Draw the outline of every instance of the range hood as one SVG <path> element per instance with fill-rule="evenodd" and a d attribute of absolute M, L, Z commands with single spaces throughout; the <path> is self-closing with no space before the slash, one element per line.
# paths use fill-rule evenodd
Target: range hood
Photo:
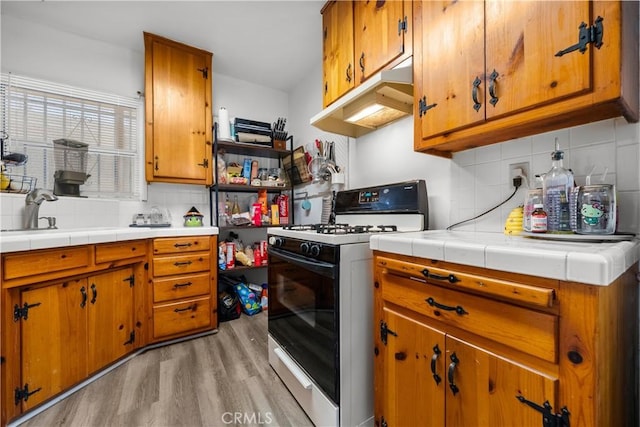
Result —
<path fill-rule="evenodd" d="M 310 124 L 325 131 L 357 138 L 398 119 L 412 114 L 413 102 L 412 67 L 406 66 L 404 67 L 381 71 L 364 82 L 310 119 Z"/>

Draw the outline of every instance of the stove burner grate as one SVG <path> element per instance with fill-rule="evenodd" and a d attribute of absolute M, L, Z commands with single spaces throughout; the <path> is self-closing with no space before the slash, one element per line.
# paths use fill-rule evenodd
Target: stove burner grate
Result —
<path fill-rule="evenodd" d="M 397 225 L 360 225 L 338 224 L 305 224 L 303 225 L 292 225 L 284 226 L 283 229 L 297 231 L 315 231 L 319 234 L 360 234 L 367 233 L 390 232 L 397 232 Z"/>

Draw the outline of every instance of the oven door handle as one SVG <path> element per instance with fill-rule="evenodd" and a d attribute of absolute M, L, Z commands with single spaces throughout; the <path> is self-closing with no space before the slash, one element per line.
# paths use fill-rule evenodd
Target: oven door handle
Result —
<path fill-rule="evenodd" d="M 297 266 L 316 273 L 329 278 L 335 279 L 337 266 L 323 261 L 315 260 L 309 260 L 293 255 L 291 255 L 279 249 L 273 247 L 269 247 L 269 253 Z"/>
<path fill-rule="evenodd" d="M 296 364 L 284 351 L 279 348 L 275 348 L 274 351 L 276 355 L 291 373 L 296 379 L 304 389 L 310 389 L 312 385 L 311 381 L 305 374 Z"/>

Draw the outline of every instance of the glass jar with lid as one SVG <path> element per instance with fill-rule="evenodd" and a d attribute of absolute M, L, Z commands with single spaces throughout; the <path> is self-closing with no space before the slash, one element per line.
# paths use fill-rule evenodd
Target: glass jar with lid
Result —
<path fill-rule="evenodd" d="M 616 201 L 615 186 L 607 184 L 601 184 L 599 185 L 591 185 L 579 187 L 576 206 L 576 232 L 579 234 L 614 234 L 616 227 Z"/>

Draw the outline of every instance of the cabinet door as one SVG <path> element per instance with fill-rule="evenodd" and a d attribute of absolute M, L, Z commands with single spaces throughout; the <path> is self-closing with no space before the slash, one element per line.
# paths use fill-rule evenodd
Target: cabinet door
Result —
<path fill-rule="evenodd" d="M 133 350 L 134 344 L 131 334 L 134 330 L 133 309 L 134 291 L 132 286 L 133 268 L 127 268 L 90 277 L 88 281 L 88 333 L 89 343 L 88 347 L 89 373 L 99 370 Z"/>
<path fill-rule="evenodd" d="M 354 17 L 355 21 L 354 32 L 355 54 L 358 64 L 356 68 L 356 82 L 361 83 L 396 58 L 404 53 L 406 29 L 400 26 L 406 16 L 403 1 L 380 1 L 358 0 L 354 2 L 355 6 Z M 406 25 L 411 25 L 407 21 Z"/>
<path fill-rule="evenodd" d="M 323 107 L 327 106 L 354 87 L 355 83 L 354 70 L 353 1 L 336 1 L 327 4 L 322 12 L 323 28 L 323 73 L 324 79 L 323 86 Z"/>
<path fill-rule="evenodd" d="M 488 426 L 497 427 L 504 426 L 539 427 L 542 423 L 542 414 L 516 399 L 520 396 L 541 406 L 547 400 L 556 413 L 560 411 L 556 406 L 556 396 L 558 385 L 557 379 L 549 377 L 502 358 L 448 335 L 446 339 L 446 361 L 447 366 L 446 385 L 446 423 L 446 427 Z"/>
<path fill-rule="evenodd" d="M 445 340 L 444 333 L 427 326 L 418 321 L 400 314 L 385 307 L 383 316 L 390 331 L 387 335 L 387 344 L 384 348 L 386 364 L 383 369 L 384 382 L 382 415 L 389 426 L 416 426 L 439 427 L 444 426 L 445 391 L 444 352 Z"/>
<path fill-rule="evenodd" d="M 26 319 L 21 320 L 22 387 L 28 386 L 29 393 L 41 389 L 29 396 L 27 400 L 23 400 L 23 410 L 29 410 L 43 401 L 86 378 L 87 374 L 86 356 L 87 352 L 87 330 L 86 323 L 87 285 L 86 279 L 80 279 L 21 292 L 21 306 L 30 305 Z"/>
<path fill-rule="evenodd" d="M 591 90 L 591 68 L 593 45 L 589 45 L 584 55 L 577 51 L 560 56 L 555 53 L 578 43 L 578 26 L 582 22 L 591 24 L 595 17 L 591 18 L 589 1 L 542 1 L 524 2 L 509 0 L 487 0 L 486 5 L 486 77 L 483 83 L 486 93 L 484 105 L 487 119 L 513 113 Z M 467 45 L 465 54 L 470 53 L 476 45 Z"/>
<path fill-rule="evenodd" d="M 418 57 L 414 59 L 414 74 L 416 78 L 414 97 L 416 127 L 418 127 L 416 134 L 424 138 L 485 121 L 483 88 L 484 82 L 484 3 L 477 1 L 440 1 L 424 0 L 418 5 L 422 10 L 421 14 L 415 14 L 423 18 L 415 30 L 414 49 Z M 422 102 L 431 107 L 425 112 L 420 112 L 419 106 Z M 478 100 L 479 107 L 474 108 L 474 99 Z"/>
<path fill-rule="evenodd" d="M 178 44 L 152 38 L 146 41 L 147 55 L 151 55 L 146 64 L 146 74 L 147 98 L 146 117 L 147 145 L 151 145 L 151 150 L 147 147 L 147 181 L 181 182 L 198 184 L 211 184 L 211 105 L 211 55 L 199 50 Z"/>

